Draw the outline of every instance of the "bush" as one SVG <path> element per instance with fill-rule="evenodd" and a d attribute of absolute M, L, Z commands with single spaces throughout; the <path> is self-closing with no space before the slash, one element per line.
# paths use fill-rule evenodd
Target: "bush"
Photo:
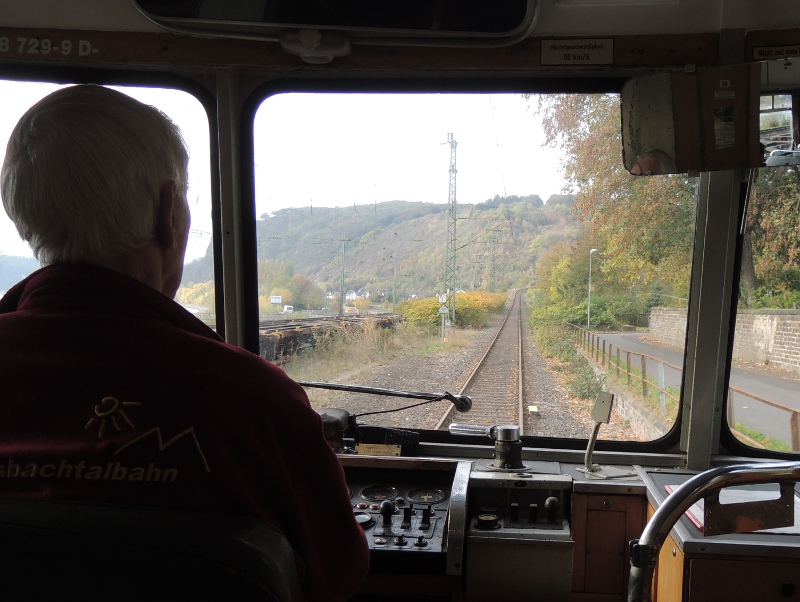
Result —
<path fill-rule="evenodd" d="M 584 357 L 576 354 L 572 364 L 572 377 L 569 382 L 568 387 L 572 394 L 583 399 L 595 399 L 600 392 L 603 391 L 604 380 L 597 375 L 592 367 Z"/>
<path fill-rule="evenodd" d="M 470 328 L 479 327 L 484 327 L 488 325 L 490 315 L 501 313 L 504 309 L 506 304 L 506 300 L 504 295 L 479 291 L 473 291 L 456 295 L 456 322 L 458 326 Z"/>
<path fill-rule="evenodd" d="M 574 341 L 572 339 L 569 327 L 561 324 L 540 327 L 534 330 L 534 340 L 537 347 L 544 356 L 549 357 L 555 357 L 562 361 L 567 362 L 572 361 L 576 354 Z"/>
<path fill-rule="evenodd" d="M 505 295 L 475 291 L 456 294 L 456 325 L 462 327 L 482 327 L 488 325 L 488 319 L 490 315 L 502 312 L 505 306 Z M 416 324 L 423 324 L 435 328 L 440 325 L 441 317 L 439 310 L 441 303 L 435 298 L 424 298 L 403 302 L 397 305 L 396 312 L 401 314 L 410 322 Z"/>

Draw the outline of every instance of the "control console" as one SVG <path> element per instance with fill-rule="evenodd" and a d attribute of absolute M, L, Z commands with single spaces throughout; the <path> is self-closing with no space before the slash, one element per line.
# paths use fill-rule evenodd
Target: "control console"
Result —
<path fill-rule="evenodd" d="M 526 462 L 522 468 L 499 469 L 496 462 L 477 461 L 470 477 L 468 500 L 468 514 L 465 601 L 472 602 L 494 599 L 523 599 L 534 591 L 541 600 L 568 602 L 570 592 L 573 548 L 566 507 L 572 487 L 572 477 L 560 474 L 558 463 L 540 462 Z"/>
<path fill-rule="evenodd" d="M 454 479 L 458 466 L 458 462 L 408 459 L 372 458 L 361 456 L 341 456 L 350 492 L 354 516 L 363 529 L 371 552 L 372 571 L 391 572 L 436 573 L 444 575 L 448 572 L 448 553 L 456 555 L 459 568 L 463 542 L 463 527 L 460 538 L 449 537 L 448 530 L 453 524 L 449 519 L 453 499 Z M 463 516 L 465 502 L 463 497 L 456 505 Z M 466 463 L 465 478 L 469 472 L 469 463 Z M 455 546 L 449 546 L 451 540 L 458 540 Z"/>
<path fill-rule="evenodd" d="M 444 528 L 447 515 L 450 492 L 450 484 L 438 483 L 428 487 L 418 487 L 419 483 L 411 484 L 401 484 L 394 480 L 399 485 L 381 484 L 353 481 L 349 483 L 353 493 L 352 498 L 356 519 L 365 531 L 371 550 L 413 550 L 423 552 L 443 552 Z"/>

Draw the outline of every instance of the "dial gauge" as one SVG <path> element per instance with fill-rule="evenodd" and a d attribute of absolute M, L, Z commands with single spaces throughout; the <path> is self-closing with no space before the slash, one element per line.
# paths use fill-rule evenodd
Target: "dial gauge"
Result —
<path fill-rule="evenodd" d="M 439 503 L 445 500 L 447 496 L 441 489 L 433 488 L 421 488 L 409 492 L 407 498 L 409 502 L 417 504 L 434 504 Z"/>
<path fill-rule="evenodd" d="M 394 487 L 386 485 L 373 485 L 363 489 L 360 496 L 369 501 L 374 501 L 393 500 L 397 497 L 398 493 L 397 489 Z"/>

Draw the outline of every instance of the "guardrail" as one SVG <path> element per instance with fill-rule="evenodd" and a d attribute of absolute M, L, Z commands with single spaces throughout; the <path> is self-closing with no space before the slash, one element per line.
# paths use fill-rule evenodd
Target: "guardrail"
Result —
<path fill-rule="evenodd" d="M 672 368 L 682 375 L 682 368 L 649 355 L 628 350 L 612 343 L 599 334 L 573 324 L 569 324 L 575 333 L 576 343 L 592 360 L 607 372 L 615 372 L 617 377 L 622 378 L 623 371 L 629 387 L 639 389 L 643 399 L 648 399 L 652 388 L 658 392 L 661 411 L 662 415 L 667 416 L 666 400 L 670 399 L 679 405 L 680 401 L 665 385 L 664 367 Z M 734 409 L 734 394 L 748 397 L 759 403 L 787 412 L 789 416 L 790 434 L 790 444 L 793 451 L 800 451 L 800 411 L 774 401 L 768 400 L 733 386 L 728 387 L 727 419 L 732 431 L 741 439 L 753 446 L 764 447 L 756 441 L 732 428 L 735 424 Z M 638 374 L 632 368 L 631 357 L 641 358 L 641 370 Z M 648 376 L 648 365 L 652 374 L 655 370 L 658 375 L 658 381 L 653 380 L 652 376 Z M 624 356 L 624 367 L 621 361 Z"/>
<path fill-rule="evenodd" d="M 649 399 L 651 389 L 657 390 L 659 397 L 659 403 L 662 415 L 667 416 L 667 398 L 679 405 L 680 399 L 666 388 L 665 381 L 665 366 L 682 373 L 682 368 L 649 355 L 628 350 L 615 345 L 598 334 L 575 325 L 569 324 L 576 332 L 576 345 L 584 350 L 593 360 L 608 372 L 615 371 L 617 376 L 621 378 L 624 373 L 628 386 L 640 390 L 643 399 Z M 640 358 L 640 368 L 639 373 L 632 369 L 631 357 Z M 658 381 L 654 381 L 648 374 L 648 362 L 651 369 L 650 374 L 657 373 Z"/>

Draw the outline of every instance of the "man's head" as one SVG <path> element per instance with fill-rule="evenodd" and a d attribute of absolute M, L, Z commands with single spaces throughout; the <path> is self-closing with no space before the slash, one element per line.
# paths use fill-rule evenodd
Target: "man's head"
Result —
<path fill-rule="evenodd" d="M 188 154 L 179 130 L 164 114 L 121 93 L 96 85 L 80 85 L 60 90 L 45 97 L 25 113 L 12 133 L 0 176 L 0 190 L 5 210 L 42 265 L 64 262 L 88 262 L 117 268 L 154 286 L 169 296 L 173 295 L 179 283 L 189 224 L 189 213 L 186 197 Z M 153 259 L 167 264 L 158 266 L 160 285 L 149 273 Z"/>
<path fill-rule="evenodd" d="M 662 175 L 675 173 L 676 169 L 672 157 L 667 153 L 658 149 L 651 149 L 637 155 L 637 161 L 629 172 L 634 175 Z"/>

